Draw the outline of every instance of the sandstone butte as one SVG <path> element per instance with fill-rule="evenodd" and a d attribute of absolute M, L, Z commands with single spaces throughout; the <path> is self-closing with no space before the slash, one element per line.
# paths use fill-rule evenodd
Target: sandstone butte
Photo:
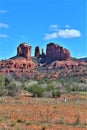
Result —
<path fill-rule="evenodd" d="M 57 44 L 53 43 L 51 43 L 47 44 L 46 51 L 46 55 L 43 50 L 42 48 L 42 52 L 40 55 L 40 49 L 38 45 L 35 49 L 35 55 L 33 58 L 31 55 L 32 51 L 32 47 L 26 43 L 24 42 L 20 44 L 17 48 L 17 55 L 7 60 L 1 60 L 0 63 L 0 73 L 7 74 L 11 74 L 15 73 L 17 75 L 28 75 L 33 73 L 34 74 L 38 73 L 38 69 L 37 68 L 45 66 L 46 67 L 49 69 L 52 68 L 50 69 L 57 68 L 69 68 L 78 67 L 80 63 L 80 65 L 82 64 L 77 61 L 73 61 L 71 58 L 69 50 L 66 49 Z M 36 62 L 37 60 L 38 58 L 38 62 Z"/>

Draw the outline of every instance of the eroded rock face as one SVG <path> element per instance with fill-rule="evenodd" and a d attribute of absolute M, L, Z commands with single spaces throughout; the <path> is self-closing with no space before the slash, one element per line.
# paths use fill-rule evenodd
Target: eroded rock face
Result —
<path fill-rule="evenodd" d="M 0 61 L 0 72 L 6 74 L 7 74 L 10 73 L 8 74 L 14 73 L 18 75 L 23 74 L 24 75 L 32 73 L 34 73 L 35 68 L 36 66 L 31 57 L 31 45 L 30 47 L 27 43 L 23 43 L 19 45 L 17 49 L 17 56 L 14 57 L 10 59 L 6 60 Z"/>
<path fill-rule="evenodd" d="M 65 60 L 70 60 L 70 56 L 71 58 L 69 50 L 66 49 L 62 47 L 57 44 L 53 43 L 48 43 L 50 44 L 47 44 L 46 54 L 46 58 L 47 62 L 52 62 L 58 60 L 60 61 Z"/>
<path fill-rule="evenodd" d="M 35 49 L 35 57 L 39 57 L 40 55 L 40 49 L 38 45 Z"/>
<path fill-rule="evenodd" d="M 36 66 L 34 62 L 32 60 L 28 60 L 25 58 L 19 59 L 21 58 L 14 58 L 16 59 L 12 59 L 0 61 L 0 72 L 3 73 L 14 73 L 12 72 L 17 73 L 21 73 L 28 74 L 26 73 L 30 74 L 28 73 L 33 73 Z"/>
<path fill-rule="evenodd" d="M 31 55 L 31 45 L 30 47 L 27 43 L 23 42 L 25 43 L 20 44 L 17 49 L 17 55 L 18 57 L 21 56 L 27 59 L 30 59 Z"/>

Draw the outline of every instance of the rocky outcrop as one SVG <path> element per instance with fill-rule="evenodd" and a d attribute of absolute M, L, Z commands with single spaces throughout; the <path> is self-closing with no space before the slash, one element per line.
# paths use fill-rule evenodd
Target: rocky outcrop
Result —
<path fill-rule="evenodd" d="M 75 61 L 70 60 L 68 61 L 55 61 L 50 64 L 49 64 L 46 66 L 50 69 L 54 68 L 55 69 L 71 69 L 78 68 L 79 64 L 79 62 L 75 62 Z"/>
<path fill-rule="evenodd" d="M 17 56 L 14 57 L 10 59 L 6 60 L 4 60 L 0 61 L 0 73 L 4 74 L 5 75 L 13 75 L 11 76 L 18 78 L 16 77 L 32 79 L 39 79 L 46 78 L 46 77 L 50 79 L 55 79 L 59 77 L 65 77 L 70 75 L 71 76 L 76 76 L 76 77 L 80 75 L 81 76 L 85 78 L 83 79 L 87 79 L 87 63 L 76 60 L 72 58 L 71 58 L 69 50 L 66 49 L 57 44 L 53 43 L 49 43 L 47 46 L 46 53 L 45 55 L 43 48 L 42 51 L 41 55 L 40 53 L 40 49 L 38 45 L 35 49 L 35 57 L 31 57 L 31 46 L 24 42 L 25 43 L 20 44 L 17 49 Z"/>
<path fill-rule="evenodd" d="M 42 55 L 45 55 L 44 50 L 42 47 Z"/>
<path fill-rule="evenodd" d="M 0 61 L 0 73 L 2 73 L 6 74 L 4 73 L 8 74 L 9 72 L 9 74 L 14 73 L 16 74 L 17 73 L 21 74 L 20 73 L 22 74 L 23 72 L 26 76 L 27 72 L 29 75 L 29 73 L 33 73 L 36 66 L 34 62 L 32 60 L 28 60 L 25 58 L 14 58 L 16 59 L 12 59 Z"/>
<path fill-rule="evenodd" d="M 36 66 L 36 65 L 33 61 L 31 57 L 31 45 L 30 47 L 27 43 L 23 42 L 25 43 L 20 44 L 17 49 L 17 56 L 11 58 L 11 59 L 0 61 L 0 73 L 7 74 L 9 73 L 10 74 L 23 75 L 25 75 L 36 72 L 34 71 Z"/>
<path fill-rule="evenodd" d="M 27 43 L 23 42 L 25 43 L 20 44 L 17 49 L 17 55 L 18 57 L 21 56 L 27 59 L 30 59 L 31 55 L 31 45 L 30 47 Z"/>
<path fill-rule="evenodd" d="M 39 57 L 40 55 L 40 49 L 38 45 L 35 49 L 35 57 Z"/>
<path fill-rule="evenodd" d="M 57 60 L 61 61 L 66 60 L 70 60 L 70 56 L 71 58 L 69 50 L 66 49 L 57 44 L 53 43 L 49 43 L 48 45 L 47 43 L 46 56 L 46 62 L 52 62 Z"/>

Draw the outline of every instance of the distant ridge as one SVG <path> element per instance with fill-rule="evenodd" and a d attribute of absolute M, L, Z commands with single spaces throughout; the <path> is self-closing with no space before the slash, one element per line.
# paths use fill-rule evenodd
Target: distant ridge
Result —
<path fill-rule="evenodd" d="M 84 58 L 78 58 L 79 61 L 87 62 L 87 57 L 82 57 Z"/>

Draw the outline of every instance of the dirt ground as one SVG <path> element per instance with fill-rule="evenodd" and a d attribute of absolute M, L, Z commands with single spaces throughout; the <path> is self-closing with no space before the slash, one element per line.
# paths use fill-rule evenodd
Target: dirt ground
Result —
<path fill-rule="evenodd" d="M 0 100 L 0 130 L 86 130 L 87 122 L 87 114 L 86 107 L 87 109 L 86 100 L 86 94 L 82 93 L 80 94 L 72 94 L 62 95 L 61 98 L 34 98 L 25 96 L 15 97 L 1 97 Z M 66 97 L 66 102 L 63 101 L 64 97 Z"/>

